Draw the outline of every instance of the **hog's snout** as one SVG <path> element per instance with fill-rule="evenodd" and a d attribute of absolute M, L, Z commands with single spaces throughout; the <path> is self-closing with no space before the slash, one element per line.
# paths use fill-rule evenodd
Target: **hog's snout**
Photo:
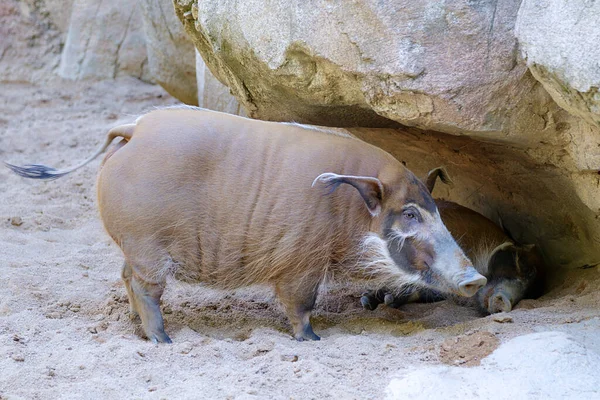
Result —
<path fill-rule="evenodd" d="M 478 273 L 473 269 L 471 267 L 471 270 L 466 272 L 460 277 L 457 285 L 458 287 L 458 292 L 461 296 L 470 297 L 474 296 L 479 289 L 486 285 L 487 279 L 482 275 Z"/>

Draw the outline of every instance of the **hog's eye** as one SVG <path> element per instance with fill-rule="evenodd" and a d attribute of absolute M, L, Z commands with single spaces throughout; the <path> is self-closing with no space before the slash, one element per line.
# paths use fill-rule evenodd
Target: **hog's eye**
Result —
<path fill-rule="evenodd" d="M 405 220 L 409 220 L 410 221 L 419 219 L 419 215 L 417 211 L 411 208 L 404 210 L 402 214 Z"/>

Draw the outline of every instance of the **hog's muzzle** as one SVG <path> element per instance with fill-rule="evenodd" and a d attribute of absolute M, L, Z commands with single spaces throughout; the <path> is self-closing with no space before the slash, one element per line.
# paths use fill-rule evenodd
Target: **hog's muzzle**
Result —
<path fill-rule="evenodd" d="M 471 267 L 460 276 L 457 279 L 457 290 L 459 295 L 466 297 L 471 297 L 475 295 L 479 289 L 485 286 L 488 280 L 482 275 L 478 273 L 475 269 Z"/>

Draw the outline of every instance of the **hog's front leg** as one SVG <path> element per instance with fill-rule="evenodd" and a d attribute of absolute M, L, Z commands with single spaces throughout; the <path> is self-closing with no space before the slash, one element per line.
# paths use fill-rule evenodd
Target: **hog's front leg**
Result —
<path fill-rule="evenodd" d="M 320 340 L 320 337 L 315 334 L 310 323 L 310 317 L 316 301 L 320 280 L 302 279 L 300 284 L 295 278 L 292 282 L 281 282 L 276 285 L 276 292 L 279 299 L 285 307 L 286 313 L 292 326 L 294 338 L 299 341 L 310 340 Z"/>
<path fill-rule="evenodd" d="M 394 294 L 385 289 L 379 289 L 381 290 L 367 292 L 362 295 L 361 300 L 362 307 L 368 310 L 372 310 L 376 309 L 378 305 L 382 303 L 391 308 L 398 308 L 405 304 L 417 302 L 427 303 L 440 301 L 446 299 L 443 295 L 436 291 L 428 289 L 409 289 L 401 294 Z"/>

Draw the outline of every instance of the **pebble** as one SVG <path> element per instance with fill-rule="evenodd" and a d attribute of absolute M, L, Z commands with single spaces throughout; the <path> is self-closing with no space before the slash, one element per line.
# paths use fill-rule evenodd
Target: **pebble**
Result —
<path fill-rule="evenodd" d="M 16 226 L 21 226 L 23 223 L 23 221 L 21 217 L 15 216 L 17 217 L 12 217 L 10 220 L 11 225 Z"/>
<path fill-rule="evenodd" d="M 493 316 L 493 320 L 496 322 L 501 323 L 511 323 L 513 322 L 513 318 L 505 313 L 498 313 Z"/>
<path fill-rule="evenodd" d="M 298 355 L 281 355 L 281 361 L 293 362 L 297 362 L 299 358 Z"/>

